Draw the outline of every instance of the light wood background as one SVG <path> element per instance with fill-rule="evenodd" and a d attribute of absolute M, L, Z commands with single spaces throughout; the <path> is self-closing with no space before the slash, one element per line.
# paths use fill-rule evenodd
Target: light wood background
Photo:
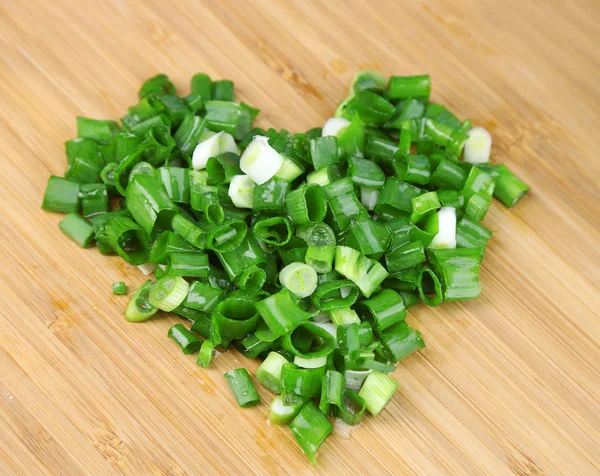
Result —
<path fill-rule="evenodd" d="M 595 0 L 375 1 L 162 1 L 0 0 L 0 474 L 310 474 L 566 474 L 587 475 L 600 473 L 600 186 L 600 53 L 600 3 Z M 63 142 L 75 135 L 75 115 L 117 119 L 134 103 L 140 82 L 160 71 L 168 74 L 183 93 L 192 74 L 199 71 L 235 81 L 239 98 L 262 109 L 259 124 L 301 131 L 324 122 L 345 95 L 352 76 L 360 68 L 376 68 L 388 74 L 431 73 L 434 86 L 432 98 L 493 132 L 493 158 L 506 164 L 534 188 L 532 194 L 512 211 L 495 204 L 485 221 L 494 232 L 482 270 L 483 294 L 478 301 L 410 310 L 409 322 L 424 334 L 428 348 L 402 362 L 395 375 L 402 387 L 379 418 L 367 418 L 347 439 L 338 434 L 329 438 L 320 452 L 318 469 L 311 468 L 287 429 L 269 426 L 265 421 L 271 396 L 261 388 L 262 403 L 253 409 L 238 409 L 222 375 L 236 366 L 257 367 L 233 351 L 219 357 L 209 371 L 201 369 L 166 337 L 170 319 L 159 319 L 143 325 L 130 325 L 121 317 L 127 298 L 111 295 L 111 282 L 125 280 L 132 290 L 145 278 L 121 260 L 78 248 L 58 232 L 60 216 L 39 210 L 47 177 L 65 171 Z"/>

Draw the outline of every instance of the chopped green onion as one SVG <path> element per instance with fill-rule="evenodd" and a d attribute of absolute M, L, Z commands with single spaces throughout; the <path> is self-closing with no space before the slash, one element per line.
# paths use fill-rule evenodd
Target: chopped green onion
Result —
<path fill-rule="evenodd" d="M 464 206 L 464 197 L 456 190 L 445 190 L 441 189 L 436 192 L 442 207 L 449 207 L 457 209 L 457 211 L 461 210 Z"/>
<path fill-rule="evenodd" d="M 357 395 L 364 400 L 366 408 L 371 414 L 376 416 L 384 409 L 391 399 L 399 386 L 398 382 L 393 379 L 384 373 L 374 370 L 367 377 Z"/>
<path fill-rule="evenodd" d="M 376 71 L 369 71 L 365 70 L 356 74 L 350 87 L 350 94 L 357 93 L 361 91 L 372 91 L 377 92 L 381 91 L 385 88 L 387 80 L 382 74 Z"/>
<path fill-rule="evenodd" d="M 310 460 L 312 464 L 316 466 L 316 456 L 318 449 L 333 429 L 326 417 L 313 402 L 309 401 L 302 409 L 290 424 L 290 428 L 303 451 Z"/>
<path fill-rule="evenodd" d="M 339 158 L 337 140 L 334 135 L 320 137 L 310 140 L 310 154 L 315 171 L 318 171 L 328 166 L 339 162 Z"/>
<path fill-rule="evenodd" d="M 287 265 L 294 262 L 301 262 L 305 261 L 305 257 L 307 252 L 307 246 L 305 241 L 297 236 L 293 236 L 287 244 L 278 248 L 278 252 L 281 259 L 284 265 Z"/>
<path fill-rule="evenodd" d="M 253 224 L 252 231 L 257 238 L 268 244 L 276 246 L 283 246 L 289 242 L 292 236 L 292 225 L 290 219 L 285 216 L 276 216 L 272 217 L 262 217 L 257 219 Z"/>
<path fill-rule="evenodd" d="M 349 425 L 355 425 L 363 418 L 366 407 L 366 402 L 356 391 L 350 388 L 344 388 L 342 396 L 342 405 L 335 408 L 334 413 L 336 417 L 340 419 L 345 423 Z"/>
<path fill-rule="evenodd" d="M 181 276 L 199 278 L 207 278 L 209 273 L 208 254 L 192 251 L 190 252 L 175 252 L 168 255 L 167 273 L 172 276 Z"/>
<path fill-rule="evenodd" d="M 322 413 L 326 415 L 329 413 L 331 405 L 342 407 L 343 392 L 345 385 L 345 379 L 343 374 L 333 370 L 327 370 L 323 379 L 319 408 Z"/>
<path fill-rule="evenodd" d="M 394 105 L 376 93 L 369 91 L 360 91 L 355 94 L 348 102 L 346 107 L 345 116 L 349 116 L 350 114 L 355 112 L 362 122 L 366 125 L 376 127 L 382 126 L 391 118 L 395 111 Z"/>
<path fill-rule="evenodd" d="M 264 284 L 265 274 L 261 268 L 266 262 L 265 254 L 252 233 L 246 233 L 245 237 L 241 241 L 238 246 L 227 251 L 219 251 L 215 250 L 216 254 L 228 275 L 231 280 L 237 283 L 238 286 L 245 285 L 252 289 L 258 290 Z"/>
<path fill-rule="evenodd" d="M 314 184 L 324 186 L 333 182 L 341 178 L 341 172 L 340 168 L 336 165 L 329 165 L 318 171 L 314 171 L 309 173 L 306 178 L 307 184 Z"/>
<path fill-rule="evenodd" d="M 71 180 L 55 176 L 50 176 L 45 193 L 42 205 L 43 210 L 65 213 L 75 213 L 79 211 L 80 203 L 80 184 Z"/>
<path fill-rule="evenodd" d="M 206 248 L 219 253 L 226 253 L 231 251 L 238 247 L 244 240 L 247 236 L 248 230 L 246 222 L 241 219 L 235 218 L 232 216 L 227 216 L 227 208 L 223 209 L 227 219 L 223 223 L 213 224 L 209 223 L 201 229 L 205 232 Z"/>
<path fill-rule="evenodd" d="M 94 183 L 99 180 L 101 172 L 105 164 L 98 154 L 97 155 L 86 158 L 79 156 L 75 157 L 71 163 L 70 163 L 65 171 L 65 177 L 74 181 L 82 183 Z"/>
<path fill-rule="evenodd" d="M 338 347 L 348 355 L 349 359 L 356 360 L 359 356 L 361 352 L 360 345 L 360 336 L 359 332 L 360 326 L 358 323 L 353 323 L 346 326 L 337 326 L 337 339 Z"/>
<path fill-rule="evenodd" d="M 397 154 L 393 164 L 394 169 L 396 174 L 399 179 L 410 183 L 422 185 L 427 184 L 430 178 L 430 162 L 426 155 Z"/>
<path fill-rule="evenodd" d="M 344 156 L 354 156 L 363 157 L 366 145 L 366 138 L 364 125 L 359 116 L 356 113 L 349 126 L 344 129 L 338 136 L 338 145 Z"/>
<path fill-rule="evenodd" d="M 374 210 L 377 215 L 389 220 L 401 216 L 409 216 L 412 210 L 412 199 L 421 195 L 422 190 L 410 184 L 401 181 L 395 177 L 388 177 L 382 189 L 379 194 Z"/>
<path fill-rule="evenodd" d="M 430 186 L 438 187 L 443 189 L 456 190 L 461 190 L 463 187 L 467 179 L 467 171 L 452 161 L 442 156 L 436 154 L 432 154 L 429 159 L 431 166 L 431 175 L 429 181 Z"/>
<path fill-rule="evenodd" d="M 190 114 L 185 117 L 175 133 L 174 138 L 178 149 L 182 152 L 188 154 L 192 154 L 201 140 L 202 135 L 206 125 L 206 121 L 205 119 L 195 115 Z"/>
<path fill-rule="evenodd" d="M 212 99 L 212 82 L 209 76 L 204 73 L 197 73 L 192 77 L 191 82 L 191 89 L 192 93 L 197 93 L 202 97 L 204 101 L 208 101 Z"/>
<path fill-rule="evenodd" d="M 336 226 L 341 230 L 345 230 L 349 228 L 352 222 L 352 219 L 361 214 L 366 212 L 362 206 L 355 193 L 353 184 L 350 178 L 338 180 L 327 185 L 323 188 L 325 192 Z"/>
<path fill-rule="evenodd" d="M 193 97 L 183 98 L 174 95 L 166 94 L 155 97 L 155 101 L 158 107 L 160 107 L 169 120 L 173 129 L 179 126 L 185 117 L 190 112 L 190 108 L 188 106 L 189 101 L 193 102 L 199 100 L 201 107 L 202 101 L 201 97 L 197 99 Z"/>
<path fill-rule="evenodd" d="M 405 321 L 401 321 L 379 332 L 378 336 L 383 346 L 384 352 L 389 361 L 398 362 L 412 353 L 425 347 L 424 342 L 419 332 L 411 328 Z"/>
<path fill-rule="evenodd" d="M 209 223 L 216 224 L 223 222 L 224 218 L 225 218 L 223 208 L 219 202 L 218 191 L 217 187 L 196 183 L 191 188 L 191 209 L 203 212 L 204 216 Z"/>
<path fill-rule="evenodd" d="M 336 246 L 335 270 L 357 285 L 365 297 L 369 297 L 381 283 L 389 274 L 386 270 L 380 263 L 365 256 L 355 249 L 345 246 Z"/>
<path fill-rule="evenodd" d="M 349 93 L 325 125 L 301 133 L 252 127 L 259 110 L 247 104 L 234 102 L 233 81 L 212 79 L 201 72 L 192 77 L 190 95 L 178 96 L 172 82 L 162 73 L 143 83 L 137 103 L 121 118 L 122 128 L 116 122 L 77 117 L 78 137 L 64 143 L 68 166 L 63 178 L 51 176 L 41 208 L 67 214 L 58 227 L 81 246 L 89 247 L 94 239 L 101 254 L 117 254 L 158 281 L 148 281 L 131 294 L 124 316 L 130 322 L 146 321 L 161 309 L 191 322 L 191 330 L 178 323 L 168 333 L 187 354 L 200 349 L 196 364 L 207 369 L 219 348 L 235 347 L 248 357 L 265 359 L 255 375 L 272 392 L 282 392 L 271 404 L 270 417 L 274 424 L 289 423 L 303 450 L 314 464 L 317 449 L 332 429 L 327 416 L 337 417 L 339 424 L 356 425 L 367 410 L 379 414 L 399 384 L 387 376 L 400 360 L 425 347 L 422 335 L 405 322 L 407 309 L 421 302 L 433 307 L 445 301 L 477 298 L 481 292 L 480 265 L 492 232 L 481 224 L 494 197 L 511 208 L 530 190 L 502 164 L 490 164 L 491 136 L 486 130 L 456 116 L 444 106 L 430 102 L 431 79 L 428 75 L 386 78 L 377 72 L 366 71 L 356 74 Z M 247 371 L 237 369 L 225 375 L 241 406 L 252 406 L 260 401 Z M 125 282 L 113 283 L 114 294 L 126 294 Z M 320 396 L 320 410 L 311 400 Z"/>
<path fill-rule="evenodd" d="M 151 236 L 155 236 L 161 231 L 170 228 L 174 216 L 178 213 L 178 209 L 161 185 L 159 180 L 153 176 L 143 175 L 136 175 L 132 179 L 127 188 L 126 197 L 128 209 L 132 216 L 146 231 Z"/>
<path fill-rule="evenodd" d="M 310 185 L 303 185 L 297 189 L 288 193 L 285 200 L 285 208 L 287 213 L 290 217 L 295 226 L 300 225 L 312 224 L 320 222 L 324 219 L 327 211 L 327 201 L 322 187 L 312 184 Z"/>
<path fill-rule="evenodd" d="M 192 166 L 194 170 L 201 170 L 206 168 L 210 159 L 228 153 L 239 154 L 239 149 L 231 135 L 225 132 L 219 132 L 210 136 L 202 135 L 200 140 L 194 148 L 192 156 Z"/>
<path fill-rule="evenodd" d="M 165 163 L 170 157 L 176 146 L 176 142 L 171 136 L 169 127 L 164 125 L 156 125 L 145 132 L 145 143 L 147 146 L 144 151 L 144 159 L 155 167 Z"/>
<path fill-rule="evenodd" d="M 197 359 L 197 365 L 198 365 L 204 368 L 208 368 L 211 362 L 215 355 L 215 349 L 213 344 L 211 340 L 207 339 L 201 345 Z"/>
<path fill-rule="evenodd" d="M 342 308 L 348 308 L 354 304 L 357 300 L 359 295 L 359 289 L 354 283 L 349 280 L 336 280 L 326 282 L 319 284 L 314 292 L 311 296 L 311 301 L 319 310 L 324 311 Z"/>
<path fill-rule="evenodd" d="M 439 221 L 438 214 L 432 211 L 426 213 L 426 217 L 422 219 L 420 223 L 414 224 L 412 226 L 412 241 L 421 241 L 425 248 L 429 246 L 439 231 Z"/>
<path fill-rule="evenodd" d="M 489 132 L 484 127 L 474 127 L 467 132 L 468 138 L 465 143 L 464 148 L 464 161 L 473 164 L 480 164 L 489 162 L 490 152 L 491 152 L 492 138 Z"/>
<path fill-rule="evenodd" d="M 148 176 L 160 178 L 155 168 L 147 162 L 141 161 L 134 165 L 129 174 L 129 180 L 130 182 L 134 176 L 138 175 L 148 175 Z"/>
<path fill-rule="evenodd" d="M 161 95 L 165 94 L 174 95 L 176 91 L 174 86 L 169 79 L 167 75 L 163 74 L 158 74 L 144 82 L 138 93 L 139 98 L 141 99 L 151 94 L 157 95 Z"/>
<path fill-rule="evenodd" d="M 468 204 L 471 198 L 475 195 L 479 195 L 485 199 L 491 200 L 495 186 L 495 179 L 477 167 L 472 167 L 461 192 L 465 200 L 465 203 Z"/>
<path fill-rule="evenodd" d="M 465 214 L 468 218 L 470 218 L 476 221 L 480 221 L 484 219 L 491 204 L 491 197 L 487 197 L 479 193 L 474 193 L 468 200 L 464 208 Z"/>
<path fill-rule="evenodd" d="M 276 396 L 272 401 L 270 405 L 269 422 L 274 424 L 281 425 L 289 424 L 299 413 L 308 400 L 305 397 L 293 396 L 292 401 L 285 402 L 283 396 Z"/>
<path fill-rule="evenodd" d="M 178 214 L 173 217 L 171 224 L 174 232 L 196 248 L 201 249 L 205 249 L 207 238 L 205 231 L 197 226 L 196 224 L 181 214 Z"/>
<path fill-rule="evenodd" d="M 429 246 L 429 248 L 456 248 L 456 208 L 441 207 L 437 212 L 438 218 L 438 231 Z"/>
<path fill-rule="evenodd" d="M 379 194 L 379 190 L 374 188 L 366 187 L 360 187 L 360 201 L 363 206 L 370 211 L 373 211 L 378 199 Z"/>
<path fill-rule="evenodd" d="M 113 181 L 116 188 L 121 195 L 125 196 L 127 186 L 131 177 L 131 174 L 134 168 L 143 158 L 143 154 L 146 149 L 147 145 L 143 142 L 136 150 L 122 160 L 118 165 L 113 174 Z"/>
<path fill-rule="evenodd" d="M 65 144 L 67 163 L 70 164 L 77 160 L 89 161 L 91 159 L 97 161 L 99 152 L 99 144 L 95 140 L 83 138 L 76 138 L 66 142 Z"/>
<path fill-rule="evenodd" d="M 422 301 L 430 306 L 436 306 L 442 303 L 442 292 L 439 278 L 437 276 L 428 266 L 424 266 L 420 269 L 417 281 L 417 288 Z"/>
<path fill-rule="evenodd" d="M 240 159 L 240 167 L 243 173 L 247 174 L 256 184 L 262 184 L 274 177 L 283 164 L 283 158 L 274 148 L 269 145 L 268 138 L 261 136 L 256 136 L 245 150 Z"/>
<path fill-rule="evenodd" d="M 414 291 L 399 291 L 398 293 L 402 298 L 406 308 L 408 309 L 420 303 L 420 299 L 418 294 Z"/>
<path fill-rule="evenodd" d="M 276 173 L 275 177 L 283 179 L 288 181 L 292 181 L 302 175 L 305 171 L 304 167 L 301 164 L 287 156 L 282 155 L 283 161 L 282 165 Z"/>
<path fill-rule="evenodd" d="M 279 274 L 279 279 L 283 287 L 284 287 L 294 294 L 302 298 L 310 296 L 315 290 L 317 286 L 317 274 L 313 267 L 303 263 L 295 262 L 284 267 Z"/>
<path fill-rule="evenodd" d="M 242 408 L 246 408 L 254 406 L 260 402 L 260 398 L 256 390 L 248 372 L 245 368 L 238 368 L 225 373 L 225 377 L 231 389 L 238 404 Z"/>
<path fill-rule="evenodd" d="M 311 369 L 301 368 L 292 363 L 283 364 L 281 375 L 281 387 L 283 392 L 308 398 L 319 397 L 321 390 L 322 382 L 325 372 L 325 367 Z"/>
<path fill-rule="evenodd" d="M 365 152 L 365 156 L 377 162 L 391 162 L 395 154 L 399 150 L 399 146 L 385 135 L 383 137 L 371 135 L 369 135 L 367 141 Z M 406 152 L 406 153 L 410 153 L 410 149 Z M 402 141 L 402 135 L 401 137 L 401 143 Z"/>
<path fill-rule="evenodd" d="M 127 292 L 127 290 L 125 282 L 114 282 L 112 286 L 112 290 L 114 295 L 125 295 Z"/>
<path fill-rule="evenodd" d="M 255 185 L 254 181 L 248 175 L 235 175 L 231 180 L 228 193 L 234 205 L 239 208 L 252 208 L 253 204 L 253 196 Z"/>
<path fill-rule="evenodd" d="M 157 170 L 164 189 L 171 200 L 176 203 L 181 203 L 190 204 L 190 184 L 189 169 L 180 167 L 162 167 Z"/>
<path fill-rule="evenodd" d="M 312 314 L 303 310 L 292 298 L 288 290 L 285 289 L 256 303 L 255 306 L 275 338 L 279 337 L 290 332 L 303 322 L 308 320 Z"/>
<path fill-rule="evenodd" d="M 148 280 L 137 290 L 131 295 L 129 302 L 126 308 L 125 315 L 126 320 L 130 322 L 142 322 L 147 320 L 155 314 L 159 309 L 151 304 L 149 298 L 149 294 L 155 284 L 150 280 Z"/>
<path fill-rule="evenodd" d="M 241 101 L 240 106 L 244 109 L 249 113 L 252 120 L 256 119 L 260 113 L 260 109 L 254 107 L 247 104 Z"/>
<path fill-rule="evenodd" d="M 328 356 L 317 357 L 309 358 L 305 358 L 295 354 L 294 359 L 294 364 L 302 368 L 313 369 L 322 367 L 326 365 L 328 360 Z M 321 326 L 317 326 L 321 328 Z"/>
<path fill-rule="evenodd" d="M 149 247 L 148 238 L 146 232 L 131 219 L 124 215 L 112 215 L 107 219 L 106 226 L 106 242 L 112 251 L 116 251 L 127 262 L 134 265 L 140 265 L 149 261 Z"/>
<path fill-rule="evenodd" d="M 385 174 L 377 164 L 370 160 L 357 157 L 348 157 L 348 172 L 350 177 L 355 185 L 373 188 L 379 188 L 383 187 L 385 180 Z"/>
<path fill-rule="evenodd" d="M 168 275 L 156 282 L 149 295 L 149 300 L 152 305 L 164 311 L 171 311 L 180 305 L 185 299 L 189 289 L 189 285 L 182 277 L 178 276 L 174 277 Z"/>
<path fill-rule="evenodd" d="M 212 324 L 209 315 L 201 311 L 182 305 L 173 310 L 173 312 L 191 321 L 192 325 L 191 330 L 196 333 L 197 333 L 206 338 L 208 338 L 211 334 L 211 330 Z"/>
<path fill-rule="evenodd" d="M 228 80 L 221 80 L 212 82 L 212 100 L 229 101 L 233 101 L 234 97 L 234 85 L 232 81 Z"/>
<path fill-rule="evenodd" d="M 386 222 L 387 227 L 391 232 L 391 241 L 387 251 L 388 253 L 392 252 L 401 246 L 411 242 L 413 235 L 413 225 L 407 217 L 399 217 Z"/>
<path fill-rule="evenodd" d="M 457 248 L 455 249 L 432 249 L 427 252 L 432 267 L 442 284 L 444 300 L 449 301 L 472 299 L 479 297 L 482 287 L 479 279 L 480 265 L 483 254 L 483 250 L 479 248 Z"/>
<path fill-rule="evenodd" d="M 226 293 L 222 290 L 203 283 L 199 281 L 196 281 L 191 284 L 187 295 L 183 303 L 184 305 L 207 313 L 212 311 L 218 303 L 222 301 Z"/>
<path fill-rule="evenodd" d="M 216 306 L 211 314 L 211 339 L 214 345 L 228 345 L 232 339 L 243 339 L 256 330 L 259 319 L 259 317 L 254 307 L 254 300 L 244 296 L 236 296 L 230 295 Z"/>
<path fill-rule="evenodd" d="M 113 194 L 117 193 L 117 190 L 115 186 L 115 181 L 114 176 L 115 172 L 119 165 L 115 162 L 107 163 L 100 173 L 100 177 L 102 181 L 107 187 L 108 193 Z"/>
<path fill-rule="evenodd" d="M 252 202 L 252 208 L 256 211 L 283 212 L 285 205 L 285 199 L 291 188 L 291 182 L 275 177 L 272 178 L 272 179 L 254 187 Z"/>
<path fill-rule="evenodd" d="M 379 258 L 388 248 L 390 244 L 391 236 L 390 230 L 386 225 L 375 221 L 366 215 L 359 215 L 353 222 L 351 226 L 346 244 L 357 249 L 363 254 L 372 258 Z"/>
<path fill-rule="evenodd" d="M 334 351 L 336 345 L 335 338 L 327 331 L 311 322 L 301 322 L 294 330 L 286 334 L 282 341 L 282 347 L 293 355 L 301 357 L 304 359 L 310 359 L 326 357 Z"/>
<path fill-rule="evenodd" d="M 150 261 L 157 264 L 166 265 L 169 253 L 178 252 L 188 252 L 198 250 L 183 238 L 172 231 L 163 231 L 154 242 L 150 256 Z"/>
<path fill-rule="evenodd" d="M 208 174 L 213 182 L 220 185 L 229 184 L 234 176 L 243 174 L 240 168 L 240 158 L 238 154 L 233 152 L 225 152 L 218 155 L 209 157 L 209 158 L 206 164 L 206 170 Z"/>
<path fill-rule="evenodd" d="M 412 199 L 412 212 L 410 218 L 413 223 L 417 223 L 431 214 L 441 207 L 441 205 L 437 196 L 436 192 L 426 192 Z"/>
<path fill-rule="evenodd" d="M 100 213 L 104 213 L 108 212 L 108 197 L 107 186 L 104 184 L 93 184 L 82 184 L 79 189 L 79 194 L 82 207 L 83 215 L 89 217 Z"/>
<path fill-rule="evenodd" d="M 166 127 L 170 129 L 170 121 L 166 114 L 162 110 L 156 115 L 148 118 L 144 120 L 139 122 L 133 123 L 128 127 L 129 131 L 135 135 L 141 136 L 145 136 L 148 132 L 154 128 L 159 127 Z M 144 140 L 141 144 L 148 145 Z"/>
<path fill-rule="evenodd" d="M 202 343 L 201 339 L 195 336 L 195 334 L 186 328 L 181 324 L 176 324 L 170 328 L 168 332 L 168 336 L 176 342 L 182 350 L 184 354 L 189 354 L 194 353 L 200 349 Z"/>
<path fill-rule="evenodd" d="M 307 264 L 314 268 L 317 273 L 324 274 L 330 272 L 332 269 L 335 252 L 336 239 L 333 230 L 327 224 L 320 222 L 303 230 L 301 236 L 307 245 L 306 254 L 304 260 Z"/>
<path fill-rule="evenodd" d="M 256 358 L 260 355 L 269 350 L 273 347 L 273 343 L 271 342 L 262 341 L 256 334 L 251 334 L 239 342 L 238 348 L 245 356 L 252 359 Z"/>
<path fill-rule="evenodd" d="M 270 352 L 267 357 L 258 368 L 256 372 L 256 378 L 263 386 L 273 393 L 277 394 L 281 392 L 281 375 L 283 366 L 289 362 L 287 359 L 277 352 Z"/>
<path fill-rule="evenodd" d="M 406 309 L 403 301 L 400 295 L 392 289 L 384 289 L 378 294 L 360 303 L 364 308 L 368 310 L 373 321 L 374 328 L 380 332 L 395 324 L 404 320 L 406 316 Z"/>
<path fill-rule="evenodd" d="M 92 225 L 84 218 L 83 218 L 76 213 L 68 213 L 59 224 L 59 229 L 80 246 L 84 248 L 89 248 L 94 240 L 94 230 Z"/>
<path fill-rule="evenodd" d="M 493 196 L 509 208 L 512 207 L 529 192 L 530 187 L 523 182 L 511 172 L 502 164 L 496 164 L 496 165 L 484 167 L 483 165 L 478 168 L 482 169 L 496 180 L 496 182 L 493 193 Z"/>
<path fill-rule="evenodd" d="M 357 313 L 353 309 L 349 308 L 336 308 L 328 310 L 334 324 L 338 326 L 347 325 L 354 323 L 360 323 L 360 319 Z"/>
<path fill-rule="evenodd" d="M 79 116 L 76 118 L 77 124 L 78 137 L 83 138 L 92 139 L 101 144 L 111 142 L 116 131 L 119 129 L 119 125 L 115 121 L 107 120 L 97 120 Z"/>
<path fill-rule="evenodd" d="M 397 102 L 395 112 L 390 120 L 384 125 L 384 129 L 400 129 L 401 133 L 401 142 L 402 140 L 402 136 L 408 133 L 408 137 L 403 138 L 407 142 L 400 144 L 400 148 L 409 153 L 410 151 L 409 145 L 412 140 L 412 129 L 407 127 L 407 121 L 415 119 L 419 119 L 423 117 L 425 111 L 425 107 L 423 103 L 416 99 L 405 99 Z"/>
<path fill-rule="evenodd" d="M 333 136 L 338 137 L 349 127 L 351 123 L 347 119 L 341 118 L 329 118 L 326 122 L 322 130 L 322 137 Z"/>
<path fill-rule="evenodd" d="M 215 131 L 223 131 L 229 133 L 237 140 L 244 138 L 251 129 L 251 117 L 249 111 L 238 104 L 233 102 L 218 100 L 205 101 L 205 107 L 206 113 L 205 118 L 208 126 Z"/>
<path fill-rule="evenodd" d="M 463 217 L 456 227 L 456 241 L 458 247 L 469 248 L 485 248 L 492 234 L 492 232 L 484 226 L 468 218 Z"/>
<path fill-rule="evenodd" d="M 389 80 L 387 88 L 390 99 L 405 99 L 409 98 L 420 99 L 428 99 L 431 92 L 431 79 L 429 75 L 422 75 L 418 76 L 391 76 Z"/>

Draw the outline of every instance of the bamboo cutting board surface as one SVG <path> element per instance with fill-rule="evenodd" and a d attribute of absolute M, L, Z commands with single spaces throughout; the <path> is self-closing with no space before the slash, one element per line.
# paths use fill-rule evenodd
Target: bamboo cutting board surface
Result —
<path fill-rule="evenodd" d="M 312 474 L 598 474 L 600 470 L 600 187 L 600 114 L 600 56 L 598 52 L 600 7 L 597 1 L 435 1 L 162 1 L 1 0 L 0 5 L 0 161 L 0 474 Z M 63 142 L 75 136 L 75 115 L 116 119 L 134 102 L 141 81 L 159 72 L 167 73 L 184 93 L 194 72 L 235 80 L 238 98 L 263 109 L 258 124 L 299 131 L 323 124 L 346 93 L 353 74 L 361 68 L 377 68 L 387 74 L 432 74 L 433 100 L 491 130 L 494 138 L 493 155 L 532 186 L 532 194 L 511 211 L 495 203 L 485 221 L 494 232 L 482 269 L 483 293 L 479 300 L 410 309 L 408 321 L 423 333 L 428 348 L 402 361 L 394 375 L 402 385 L 387 409 L 378 418 L 368 418 L 347 438 L 335 433 L 320 451 L 318 469 L 311 468 L 288 430 L 266 424 L 270 393 L 260 389 L 263 402 L 253 409 L 238 409 L 222 375 L 234 366 L 257 367 L 233 351 L 219 357 L 209 371 L 200 368 L 165 336 L 173 320 L 164 317 L 139 326 L 126 323 L 122 315 L 127 298 L 111 295 L 111 283 L 124 279 L 132 290 L 144 280 L 139 270 L 93 249 L 82 250 L 62 236 L 57 227 L 61 216 L 39 210 L 48 175 L 62 175 L 65 165 Z"/>

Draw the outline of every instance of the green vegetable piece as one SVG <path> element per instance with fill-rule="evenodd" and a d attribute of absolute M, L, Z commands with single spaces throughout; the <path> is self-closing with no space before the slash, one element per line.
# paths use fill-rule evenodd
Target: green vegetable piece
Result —
<path fill-rule="evenodd" d="M 242 408 L 248 408 L 256 405 L 260 402 L 260 398 L 256 390 L 248 372 L 245 368 L 238 368 L 225 373 L 225 377 L 231 389 L 238 404 Z"/>

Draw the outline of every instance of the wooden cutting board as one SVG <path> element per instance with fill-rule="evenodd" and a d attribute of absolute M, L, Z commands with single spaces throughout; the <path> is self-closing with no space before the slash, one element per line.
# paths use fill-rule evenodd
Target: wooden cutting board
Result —
<path fill-rule="evenodd" d="M 587 474 L 600 473 L 600 187 L 600 106 L 600 4 L 596 1 L 358 1 L 146 1 L 5 0 L 0 3 L 0 301 L 0 473 L 5 474 L 294 474 Z M 260 389 L 263 402 L 253 409 L 238 409 L 222 375 L 235 366 L 257 367 L 234 351 L 220 356 L 209 371 L 200 368 L 165 336 L 172 320 L 165 317 L 139 326 L 123 321 L 126 298 L 111 295 L 111 283 L 124 279 L 132 290 L 144 280 L 139 270 L 93 249 L 83 250 L 67 240 L 56 228 L 61 216 L 39 210 L 47 178 L 65 171 L 63 142 L 75 136 L 75 115 L 117 120 L 135 100 L 140 82 L 160 71 L 168 74 L 183 93 L 193 72 L 234 80 L 239 98 L 262 109 L 259 124 L 299 131 L 323 124 L 346 93 L 355 71 L 373 67 L 387 74 L 431 73 L 434 85 L 432 99 L 491 131 L 494 137 L 493 158 L 506 164 L 533 187 L 531 195 L 511 211 L 495 203 L 485 222 L 494 232 L 482 269 L 483 295 L 477 301 L 411 309 L 408 320 L 425 335 L 427 349 L 402 361 L 394 375 L 402 386 L 380 417 L 367 419 L 348 437 L 336 432 L 322 447 L 317 470 L 310 466 L 287 429 L 266 424 L 270 393 Z"/>

